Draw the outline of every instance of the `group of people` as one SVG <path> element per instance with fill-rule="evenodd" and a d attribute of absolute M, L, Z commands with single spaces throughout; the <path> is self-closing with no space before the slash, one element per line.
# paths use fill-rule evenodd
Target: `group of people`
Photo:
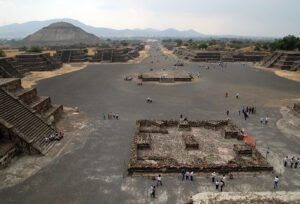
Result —
<path fill-rule="evenodd" d="M 162 187 L 162 178 L 160 174 L 155 178 L 155 175 L 152 179 L 155 180 L 156 178 L 157 183 L 156 186 L 154 184 L 151 184 L 150 191 L 150 196 L 154 198 L 155 198 L 156 187 L 157 185 L 157 188 L 160 184 Z"/>
<path fill-rule="evenodd" d="M 180 114 L 180 121 L 187 121 L 187 117 L 184 117 L 183 114 Z"/>
<path fill-rule="evenodd" d="M 284 167 L 288 167 L 287 166 L 289 160 L 290 168 L 297 168 L 298 165 L 300 161 L 299 156 L 297 159 L 296 156 L 291 156 L 290 160 L 287 155 L 284 159 Z"/>
<path fill-rule="evenodd" d="M 61 132 L 56 132 L 55 134 L 51 134 L 49 137 L 45 137 L 45 142 L 48 142 L 56 140 L 58 141 L 62 139 L 64 134 Z"/>
<path fill-rule="evenodd" d="M 107 119 L 114 119 L 119 120 L 119 113 L 110 112 L 109 114 L 108 112 Z M 103 118 L 105 121 L 106 117 L 106 114 L 103 113 Z"/>
<path fill-rule="evenodd" d="M 245 120 L 250 116 L 247 114 L 255 114 L 256 112 L 256 107 L 252 106 L 254 107 L 248 107 L 248 105 L 245 109 L 245 107 L 242 108 L 242 112 Z M 240 111 L 239 109 L 239 116 L 241 112 Z"/>
<path fill-rule="evenodd" d="M 214 183 L 216 187 L 216 190 L 219 190 L 219 188 L 221 193 L 223 191 L 223 187 L 225 186 L 226 177 L 224 173 L 222 177 L 219 182 L 218 178 L 217 180 L 216 178 L 217 176 L 216 172 L 213 172 L 211 175 L 212 183 Z M 229 177 L 231 179 L 233 179 L 233 176 L 230 172 Z"/>
<path fill-rule="evenodd" d="M 265 118 L 261 117 L 260 120 L 261 125 L 262 124 L 266 124 L 267 125 L 270 118 L 268 116 Z"/>
<path fill-rule="evenodd" d="M 184 170 L 186 169 L 182 169 L 181 172 L 182 177 L 182 181 L 185 180 L 189 180 L 193 181 L 194 179 L 194 174 L 192 170 L 191 172 Z"/>

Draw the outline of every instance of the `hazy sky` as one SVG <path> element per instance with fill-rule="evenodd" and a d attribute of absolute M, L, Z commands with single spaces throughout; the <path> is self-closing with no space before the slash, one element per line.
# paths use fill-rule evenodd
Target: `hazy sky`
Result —
<path fill-rule="evenodd" d="M 152 28 L 159 29 L 174 28 L 182 30 L 193 29 L 201 33 L 208 34 L 229 34 L 253 36 L 271 36 L 280 37 L 289 34 L 300 36 L 300 0 L 180 0 L 86 0 L 0 0 L 0 25 L 4 25 L 12 23 L 21 23 L 34 20 L 45 20 L 57 18 L 72 18 L 92 26 L 113 28 L 117 29 L 134 28 Z"/>

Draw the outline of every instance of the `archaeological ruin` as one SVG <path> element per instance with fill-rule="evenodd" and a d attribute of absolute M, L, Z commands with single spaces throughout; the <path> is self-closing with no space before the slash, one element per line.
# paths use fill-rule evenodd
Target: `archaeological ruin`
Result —
<path fill-rule="evenodd" d="M 194 62 L 217 62 L 221 61 L 226 62 L 258 62 L 262 60 L 263 58 L 267 56 L 265 53 L 251 52 L 242 52 L 222 51 L 202 51 L 190 49 L 182 48 L 174 48 L 173 52 L 177 57 Z"/>
<path fill-rule="evenodd" d="M 63 106 L 52 104 L 50 97 L 44 96 L 37 96 L 37 88 L 30 88 L 26 89 L 21 86 L 21 79 L 17 78 L 0 78 L 0 141 L 0 167 L 5 167 L 9 162 L 17 153 L 22 152 L 30 154 L 45 154 L 55 145 L 56 141 L 52 141 L 48 142 L 44 138 L 54 134 L 58 131 L 53 125 L 60 117 L 63 111 Z"/>
<path fill-rule="evenodd" d="M 272 171 L 273 168 L 256 148 L 253 144 L 243 139 L 245 137 L 241 130 L 229 120 L 186 121 L 170 120 L 137 120 L 128 167 L 128 174 L 151 173 L 178 173 L 183 169 L 197 173 L 204 172 L 217 172 L 221 173 L 236 172 L 247 172 Z"/>
<path fill-rule="evenodd" d="M 84 62 L 88 60 L 87 58 L 87 54 L 85 53 L 83 49 L 63 49 L 56 51 L 56 52 L 53 57 L 55 59 L 60 61 L 64 63 L 80 62 Z"/>
<path fill-rule="evenodd" d="M 185 81 L 189 82 L 192 81 L 193 77 L 188 73 L 182 70 L 163 70 L 159 71 L 153 71 L 145 72 L 139 75 L 139 77 L 142 81 L 147 82 L 151 81 L 156 82 L 174 82 Z"/>
<path fill-rule="evenodd" d="M 300 52 L 283 52 L 277 51 L 279 52 L 275 52 L 267 56 L 262 60 L 261 65 L 268 68 L 276 68 L 284 70 L 297 71 L 299 71 L 300 69 Z"/>

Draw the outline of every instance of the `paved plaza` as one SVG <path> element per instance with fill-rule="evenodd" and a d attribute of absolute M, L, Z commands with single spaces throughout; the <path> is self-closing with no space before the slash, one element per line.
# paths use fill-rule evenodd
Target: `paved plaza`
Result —
<path fill-rule="evenodd" d="M 40 94 L 50 96 L 53 102 L 68 107 L 78 107 L 79 111 L 85 113 L 88 119 L 87 130 L 81 132 L 81 143 L 56 159 L 27 179 L 14 186 L 0 190 L 0 203 L 171 203 L 184 203 L 192 195 L 202 192 L 214 192 L 216 188 L 207 174 L 196 175 L 193 181 L 181 181 L 179 171 L 177 175 L 162 175 L 163 186 L 157 187 L 156 198 L 150 198 L 150 185 L 154 183 L 149 176 L 128 176 L 127 169 L 129 160 L 132 141 L 137 120 L 145 119 L 154 120 L 163 120 L 178 119 L 181 113 L 190 120 L 225 120 L 228 116 L 240 129 L 244 129 L 247 134 L 256 140 L 257 149 L 265 156 L 269 149 L 268 162 L 274 167 L 274 171 L 269 173 L 234 174 L 234 180 L 228 180 L 223 192 L 276 192 L 273 188 L 273 181 L 276 174 L 280 178 L 278 191 L 297 191 L 300 195 L 300 169 L 283 168 L 282 161 L 284 157 L 294 155 L 300 157 L 300 139 L 299 130 L 291 131 L 284 125 L 290 116 L 286 105 L 292 105 L 292 100 L 300 98 L 300 83 L 279 77 L 273 73 L 253 68 L 250 64 L 243 66 L 239 63 L 226 63 L 225 67 L 221 68 L 216 64 L 185 63 L 183 67 L 176 68 L 195 75 L 200 72 L 200 78 L 190 83 L 145 83 L 141 86 L 137 86 L 136 81 L 125 81 L 124 77 L 136 73 L 147 72 L 151 69 L 158 71 L 165 69 L 173 70 L 178 59 L 164 54 L 158 49 L 158 43 L 151 43 L 148 57 L 138 64 L 89 64 L 85 69 L 40 81 L 36 85 Z M 250 114 L 246 121 L 237 111 L 248 106 L 256 106 L 256 114 Z M 119 113 L 120 120 L 103 120 L 103 113 L 107 115 L 110 111 Z M 269 123 L 265 125 L 260 124 L 260 117 L 270 117 Z M 146 97 L 152 97 L 153 103 L 145 103 Z M 229 92 L 229 97 L 225 99 L 225 92 Z M 240 95 L 238 100 L 235 96 L 236 92 Z M 202 68 L 210 65 L 210 69 Z M 298 129 L 300 124 L 294 124 Z M 229 109 L 229 116 L 225 114 Z"/>

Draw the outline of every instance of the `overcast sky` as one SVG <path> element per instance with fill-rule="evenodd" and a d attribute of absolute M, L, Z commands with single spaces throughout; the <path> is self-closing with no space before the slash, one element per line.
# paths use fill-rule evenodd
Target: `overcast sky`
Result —
<path fill-rule="evenodd" d="M 289 34 L 300 36 L 300 0 L 180 0 L 85 0 L 0 0 L 0 25 L 4 25 L 14 23 L 21 23 L 36 20 L 47 20 L 57 18 L 70 18 L 78 20 L 86 24 L 98 27 L 105 27 L 118 29 L 147 28 L 163 29 L 174 28 L 182 30 L 193 29 L 201 33 L 208 34 L 229 34 L 251 36 L 269 36 L 280 37 Z"/>

